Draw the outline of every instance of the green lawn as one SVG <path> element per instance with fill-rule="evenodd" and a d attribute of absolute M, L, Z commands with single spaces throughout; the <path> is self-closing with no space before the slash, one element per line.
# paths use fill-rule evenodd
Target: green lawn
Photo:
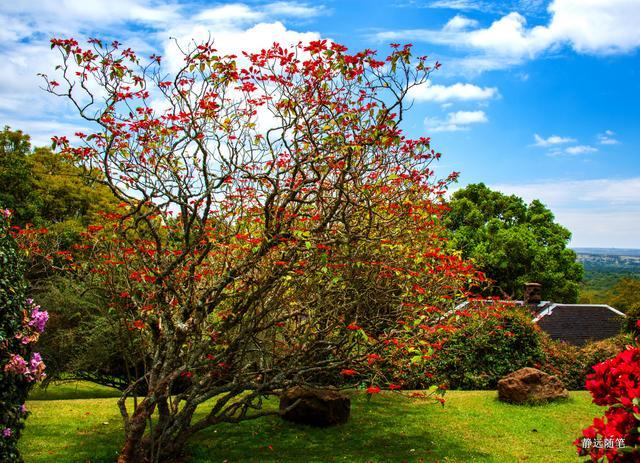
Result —
<path fill-rule="evenodd" d="M 445 407 L 405 399 L 395 394 L 380 394 L 368 403 L 362 395 L 354 395 L 350 423 L 327 430 L 296 426 L 274 417 L 209 429 L 199 434 L 190 449 L 193 463 L 221 462 L 364 462 L 575 462 L 579 461 L 571 444 L 585 425 L 603 410 L 591 404 L 588 392 L 572 392 L 568 401 L 540 406 L 515 406 L 497 402 L 495 392 L 480 391 L 447 393 Z M 21 447 L 26 462 L 114 462 L 121 436 L 121 423 L 114 398 L 106 398 L 62 400 L 63 396 L 84 397 L 86 387 L 67 384 L 62 391 L 58 386 L 50 388 L 46 395 L 39 393 L 33 397 L 46 400 L 30 400 L 26 405 L 33 413 L 28 420 Z M 110 391 L 92 386 L 102 397 Z"/>

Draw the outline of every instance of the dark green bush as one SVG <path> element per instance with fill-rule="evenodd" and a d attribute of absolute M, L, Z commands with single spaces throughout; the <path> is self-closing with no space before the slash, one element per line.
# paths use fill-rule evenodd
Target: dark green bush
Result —
<path fill-rule="evenodd" d="M 442 346 L 427 363 L 427 374 L 433 375 L 438 381 L 453 389 L 473 390 L 478 389 L 495 389 L 500 378 L 518 369 L 536 364 L 542 359 L 539 328 L 532 323 L 530 314 L 521 308 L 496 304 L 485 305 L 478 303 L 474 307 L 458 312 L 452 321 L 455 331 L 440 330 L 433 334 L 436 342 L 441 342 Z"/>

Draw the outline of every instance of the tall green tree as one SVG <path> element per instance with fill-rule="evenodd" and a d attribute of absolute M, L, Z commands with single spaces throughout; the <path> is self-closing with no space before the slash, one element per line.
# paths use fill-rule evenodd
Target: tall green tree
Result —
<path fill-rule="evenodd" d="M 37 226 L 53 227 L 56 232 L 67 234 L 78 231 L 97 219 L 98 212 L 115 209 L 116 200 L 109 188 L 99 183 L 96 175 L 87 175 L 83 169 L 45 147 L 32 149 L 29 136 L 21 131 L 5 127 L 0 133 L 0 206 L 12 210 L 14 224 L 21 226 L 31 223 Z"/>
<path fill-rule="evenodd" d="M 18 130 L 13 132 L 9 127 L 5 127 L 0 133 L 0 207 L 10 209 L 13 213 L 13 224 L 19 223 L 32 222 L 42 205 L 35 190 L 34 180 L 31 174 L 31 168 L 28 158 L 31 152 L 29 136 Z"/>
<path fill-rule="evenodd" d="M 542 294 L 544 299 L 571 303 L 577 301 L 579 286 L 583 273 L 582 265 L 576 261 L 576 253 L 567 247 L 571 236 L 570 231 L 556 222 L 553 213 L 537 199 L 528 205 L 520 198 L 514 195 L 504 195 L 480 183 L 470 185 L 454 193 L 450 201 L 450 211 L 445 218 L 445 225 L 451 231 L 451 245 L 461 251 L 464 257 L 473 259 L 481 270 L 494 281 L 491 295 L 519 298 L 523 296 L 523 287 L 526 282 L 537 282 L 542 284 Z"/>

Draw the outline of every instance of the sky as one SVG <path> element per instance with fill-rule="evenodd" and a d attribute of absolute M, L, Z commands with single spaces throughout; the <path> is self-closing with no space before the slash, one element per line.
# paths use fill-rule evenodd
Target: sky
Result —
<path fill-rule="evenodd" d="M 109 0 L 17 0 L 0 3 L 0 123 L 30 134 L 34 145 L 49 145 L 51 135 L 71 135 L 83 126 L 67 102 L 45 93 L 38 73 L 52 73 L 57 57 L 48 45 L 51 37 L 73 37 L 81 41 L 93 37 L 118 41 L 140 53 L 163 55 L 169 68 L 178 62 L 171 37 L 180 41 L 213 39 L 221 52 L 255 51 L 277 42 L 283 45 L 324 38 L 339 42 L 355 52 L 365 48 L 377 49 L 384 57 L 392 42 L 413 44 L 416 55 L 427 55 L 443 67 L 411 95 L 414 102 L 403 127 L 409 136 L 430 136 L 433 147 L 444 154 L 438 172 L 461 171 L 460 180 L 452 189 L 479 182 L 529 201 L 540 198 L 573 234 L 571 247 L 640 248 L 640 0 L 391 0 L 385 1 L 335 0 L 297 1 Z"/>

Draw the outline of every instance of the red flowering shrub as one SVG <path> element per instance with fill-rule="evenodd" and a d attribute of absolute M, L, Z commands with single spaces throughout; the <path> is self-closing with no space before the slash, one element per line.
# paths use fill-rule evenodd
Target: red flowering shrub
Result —
<path fill-rule="evenodd" d="M 593 366 L 594 372 L 587 377 L 586 386 L 593 396 L 593 402 L 599 405 L 610 407 L 604 412 L 604 418 L 595 418 L 592 425 L 582 431 L 583 436 L 574 442 L 577 447 L 579 455 L 591 457 L 591 461 L 628 462 L 634 462 L 640 460 L 640 435 L 638 431 L 640 424 L 640 351 L 636 341 L 636 346 L 630 346 L 615 357 Z"/>

